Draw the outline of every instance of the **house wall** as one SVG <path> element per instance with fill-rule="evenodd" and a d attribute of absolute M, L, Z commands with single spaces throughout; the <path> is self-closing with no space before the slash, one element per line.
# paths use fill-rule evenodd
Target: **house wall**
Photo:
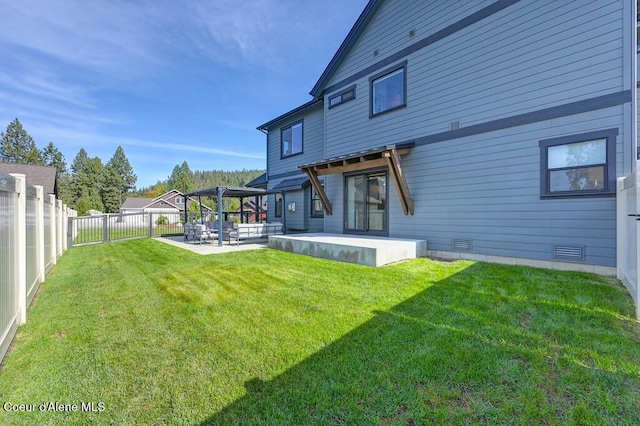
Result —
<path fill-rule="evenodd" d="M 595 2 L 521 1 L 499 8 L 509 2 L 428 2 L 388 0 L 383 3 L 326 86 L 324 109 L 305 113 L 304 154 L 280 160 L 280 128 L 270 130 L 268 137 L 269 189 L 297 171 L 298 165 L 384 145 L 414 142 L 413 151 L 402 158 L 402 166 L 415 206 L 415 215 L 404 215 L 392 179 L 389 179 L 389 236 L 427 239 L 429 249 L 440 252 L 459 251 L 453 240 L 470 243 L 468 254 L 515 257 L 546 261 L 561 261 L 553 251 L 557 245 L 583 248 L 585 259 L 575 262 L 608 267 L 616 265 L 616 205 L 614 196 L 577 197 L 558 199 L 540 199 L 541 167 L 539 140 L 617 128 L 615 168 L 617 176 L 627 176 L 633 168 L 633 142 L 627 118 L 632 115 L 624 46 L 622 1 L 606 0 Z M 298 227 L 306 222 L 309 231 L 344 232 L 343 174 L 325 175 L 325 189 L 334 211 L 322 219 L 309 218 L 310 197 L 305 190 L 288 193 L 283 208 L 300 199 L 305 208 L 302 217 L 288 214 L 287 227 Z M 407 107 L 369 118 L 369 77 L 406 61 Z M 356 98 L 329 110 L 328 97 L 356 84 Z M 458 122 L 461 130 L 451 130 L 454 122 Z M 293 116 L 284 126 L 301 118 Z"/>
<path fill-rule="evenodd" d="M 617 127 L 616 174 L 623 177 L 631 170 L 624 158 L 630 136 L 622 124 L 628 100 L 609 103 L 594 98 L 611 94 L 625 99 L 622 66 L 623 46 L 621 1 L 579 2 L 519 2 L 377 69 L 372 69 L 377 62 L 394 53 L 390 46 L 408 47 L 418 39 L 431 35 L 492 2 L 471 5 L 440 2 L 432 9 L 418 2 L 387 0 L 330 82 L 325 103 L 325 157 L 396 143 L 416 141 L 413 152 L 403 157 L 403 168 L 415 206 L 415 216 L 404 216 L 391 178 L 389 182 L 389 237 L 426 238 L 430 250 L 453 251 L 454 238 L 471 242 L 470 253 L 544 260 L 561 260 L 554 257 L 554 245 L 582 246 L 586 264 L 616 266 L 615 196 L 550 199 L 540 198 L 540 140 Z M 369 76 L 407 60 L 407 108 L 369 118 Z M 335 213 L 324 218 L 325 232 L 343 232 L 343 175 L 325 176 L 325 187 Z M 356 99 L 328 110 L 329 95 L 356 83 Z M 501 124 L 467 136 L 449 132 L 453 121 L 459 121 L 461 129 L 493 122 Z M 527 114 L 533 119 L 512 126 L 509 118 Z M 417 35 L 410 39 L 407 32 L 415 26 Z M 552 119 L 544 119 L 547 111 L 555 111 Z M 407 17 L 416 17 L 405 25 L 400 24 Z M 363 70 L 370 70 L 369 74 L 357 76 Z"/>

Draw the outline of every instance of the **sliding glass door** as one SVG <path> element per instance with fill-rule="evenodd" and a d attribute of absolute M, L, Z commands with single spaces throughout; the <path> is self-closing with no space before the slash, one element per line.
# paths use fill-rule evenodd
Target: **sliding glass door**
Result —
<path fill-rule="evenodd" d="M 388 231 L 387 226 L 387 171 L 375 172 L 345 176 L 345 232 L 356 233 L 368 233 L 380 235 L 386 235 Z"/>

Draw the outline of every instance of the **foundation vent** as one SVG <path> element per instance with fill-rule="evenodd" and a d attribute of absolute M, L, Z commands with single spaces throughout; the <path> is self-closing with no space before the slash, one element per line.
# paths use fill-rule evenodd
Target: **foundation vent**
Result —
<path fill-rule="evenodd" d="M 558 259 L 574 261 L 585 261 L 585 250 L 584 246 L 553 245 L 553 258 Z"/>
<path fill-rule="evenodd" d="M 472 245 L 472 240 L 460 239 L 453 239 L 453 250 L 458 251 L 472 251 L 473 246 Z"/>

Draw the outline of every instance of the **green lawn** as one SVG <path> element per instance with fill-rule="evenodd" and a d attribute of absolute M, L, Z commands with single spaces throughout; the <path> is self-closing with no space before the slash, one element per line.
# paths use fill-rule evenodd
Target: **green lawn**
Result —
<path fill-rule="evenodd" d="M 0 412 L 0 424 L 358 424 L 640 424 L 640 325 L 634 320 L 631 298 L 615 280 L 587 274 L 468 262 L 447 263 L 421 259 L 376 269 L 310 258 L 270 250 L 244 251 L 222 255 L 201 256 L 149 239 L 74 248 L 66 252 L 47 279 L 0 372 L 0 402 L 35 405 L 35 413 Z M 78 412 L 39 412 L 41 403 L 78 404 Z M 81 412 L 81 403 L 92 403 L 96 412 Z"/>

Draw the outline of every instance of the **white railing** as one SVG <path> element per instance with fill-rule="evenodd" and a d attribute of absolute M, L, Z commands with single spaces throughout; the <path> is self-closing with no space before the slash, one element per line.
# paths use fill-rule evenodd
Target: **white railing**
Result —
<path fill-rule="evenodd" d="M 638 271 L 638 266 L 640 262 L 640 228 L 639 224 L 640 214 L 638 207 L 638 175 L 634 174 L 623 178 L 618 178 L 617 183 L 617 278 L 622 281 L 634 300 L 636 317 L 640 319 L 640 289 Z"/>
<path fill-rule="evenodd" d="M 27 310 L 46 274 L 56 262 L 58 257 L 66 250 L 66 224 L 68 216 L 75 216 L 75 211 L 69 209 L 52 195 L 45 195 L 41 186 L 27 186 L 25 176 L 19 174 L 9 175 L 0 173 L 0 361 L 2 360 L 14 336 L 18 326 L 26 322 Z"/>

